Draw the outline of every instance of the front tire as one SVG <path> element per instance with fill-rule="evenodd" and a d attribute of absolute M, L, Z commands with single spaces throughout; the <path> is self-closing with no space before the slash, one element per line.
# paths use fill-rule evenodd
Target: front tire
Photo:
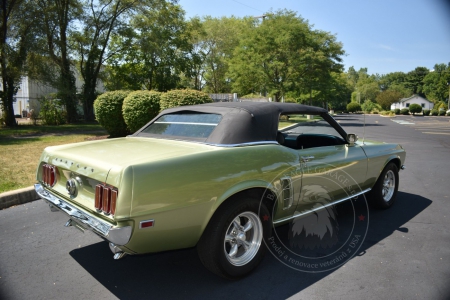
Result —
<path fill-rule="evenodd" d="M 225 203 L 219 208 L 211 219 L 200 240 L 197 246 L 199 257 L 204 266 L 212 272 L 222 277 L 229 279 L 236 279 L 245 276 L 256 268 L 263 258 L 266 251 L 263 239 L 267 239 L 271 231 L 271 222 L 269 218 L 270 214 L 266 206 L 256 199 L 241 197 L 242 198 L 230 199 L 230 203 Z"/>
<path fill-rule="evenodd" d="M 394 204 L 396 197 L 398 189 L 399 178 L 398 173 L 398 169 L 395 163 L 391 162 L 383 169 L 381 174 L 369 195 L 370 201 L 373 207 L 384 209 L 390 208 Z"/>

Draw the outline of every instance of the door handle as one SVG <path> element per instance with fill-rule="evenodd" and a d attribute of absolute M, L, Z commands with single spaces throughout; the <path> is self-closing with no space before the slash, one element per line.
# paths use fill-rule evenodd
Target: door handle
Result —
<path fill-rule="evenodd" d="M 314 159 L 314 156 L 301 156 L 302 163 L 303 162 L 307 162 L 311 160 L 312 159 Z"/>

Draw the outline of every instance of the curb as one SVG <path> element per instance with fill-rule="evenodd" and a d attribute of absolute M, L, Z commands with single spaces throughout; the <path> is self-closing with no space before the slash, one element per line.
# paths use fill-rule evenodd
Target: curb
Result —
<path fill-rule="evenodd" d="M 40 199 L 40 198 L 35 191 L 33 186 L 25 188 L 11 191 L 3 193 L 0 194 L 0 210 L 8 208 L 12 206 L 18 205 L 34 201 Z"/>

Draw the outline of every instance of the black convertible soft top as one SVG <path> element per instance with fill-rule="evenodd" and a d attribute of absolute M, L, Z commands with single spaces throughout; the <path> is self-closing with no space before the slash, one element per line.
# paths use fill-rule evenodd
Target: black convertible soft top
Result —
<path fill-rule="evenodd" d="M 220 102 L 217 103 L 183 106 L 167 109 L 163 111 L 141 129 L 134 134 L 134 136 L 143 136 L 139 133 L 156 120 L 163 115 L 181 112 L 193 112 L 218 114 L 222 115 L 222 119 L 214 130 L 204 142 L 209 144 L 226 145 L 271 141 L 276 141 L 280 115 L 291 114 L 298 114 L 319 115 L 328 120 L 333 127 L 339 127 L 338 131 L 344 132 L 340 126 L 336 123 L 332 117 L 328 115 L 327 110 L 322 108 L 292 103 L 262 102 Z"/>

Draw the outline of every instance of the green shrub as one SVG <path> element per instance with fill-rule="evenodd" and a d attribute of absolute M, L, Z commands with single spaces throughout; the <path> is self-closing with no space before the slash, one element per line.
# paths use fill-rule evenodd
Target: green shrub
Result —
<path fill-rule="evenodd" d="M 400 115 L 401 110 L 397 108 L 393 110 L 394 114 L 396 115 Z"/>
<path fill-rule="evenodd" d="M 409 115 L 409 109 L 407 108 L 403 108 L 402 110 L 401 108 L 400 114 L 405 115 Z"/>
<path fill-rule="evenodd" d="M 409 107 L 410 114 L 411 112 L 414 116 L 416 114 L 414 113 L 418 113 L 422 112 L 422 108 L 421 105 L 413 103 L 413 105 L 412 103 Z"/>
<path fill-rule="evenodd" d="M 423 115 L 425 116 L 429 116 L 431 111 L 426 109 L 423 110 Z"/>
<path fill-rule="evenodd" d="M 352 113 L 356 112 L 361 111 L 361 106 L 360 104 L 355 102 L 350 102 L 352 103 L 347 104 L 347 111 L 350 112 L 354 112 Z"/>
<path fill-rule="evenodd" d="M 438 116 L 438 110 L 432 109 L 434 110 L 431 110 L 430 114 L 433 116 Z"/>
<path fill-rule="evenodd" d="M 374 104 L 371 100 L 367 100 L 361 105 L 361 109 L 365 112 L 370 112 L 376 109 L 376 107 L 375 102 Z"/>
<path fill-rule="evenodd" d="M 66 112 L 62 104 L 60 99 L 56 99 L 56 95 L 50 95 L 39 100 L 40 104 L 40 108 L 39 117 L 44 125 L 60 125 L 65 123 L 66 117 Z"/>
<path fill-rule="evenodd" d="M 442 110 L 447 111 L 448 109 L 448 105 L 443 102 L 439 105 L 439 110 Z"/>
<path fill-rule="evenodd" d="M 100 125 L 105 128 L 111 137 L 118 137 L 128 135 L 129 131 L 126 124 L 123 119 L 122 110 L 123 102 L 126 97 L 131 91 L 118 90 L 120 91 L 113 91 L 104 93 L 97 97 L 97 98 L 94 102 L 94 109 L 96 118 Z"/>
<path fill-rule="evenodd" d="M 154 91 L 146 91 L 136 91 L 132 92 L 124 99 L 123 104 L 122 111 L 124 120 L 130 132 L 135 132 L 147 123 L 152 119 L 159 113 L 160 107 L 160 101 L 161 93 Z"/>
<path fill-rule="evenodd" d="M 396 114 L 392 111 L 383 111 L 379 113 L 382 115 L 385 116 L 393 116 Z"/>
<path fill-rule="evenodd" d="M 446 114 L 445 110 L 441 110 L 441 108 L 438 112 L 438 116 L 445 116 Z"/>
<path fill-rule="evenodd" d="M 211 103 L 212 101 L 208 94 L 200 91 L 187 89 L 185 90 L 172 90 L 162 94 L 160 102 L 160 109 L 163 110 L 169 108 L 187 105 L 201 104 L 206 103 Z"/>

